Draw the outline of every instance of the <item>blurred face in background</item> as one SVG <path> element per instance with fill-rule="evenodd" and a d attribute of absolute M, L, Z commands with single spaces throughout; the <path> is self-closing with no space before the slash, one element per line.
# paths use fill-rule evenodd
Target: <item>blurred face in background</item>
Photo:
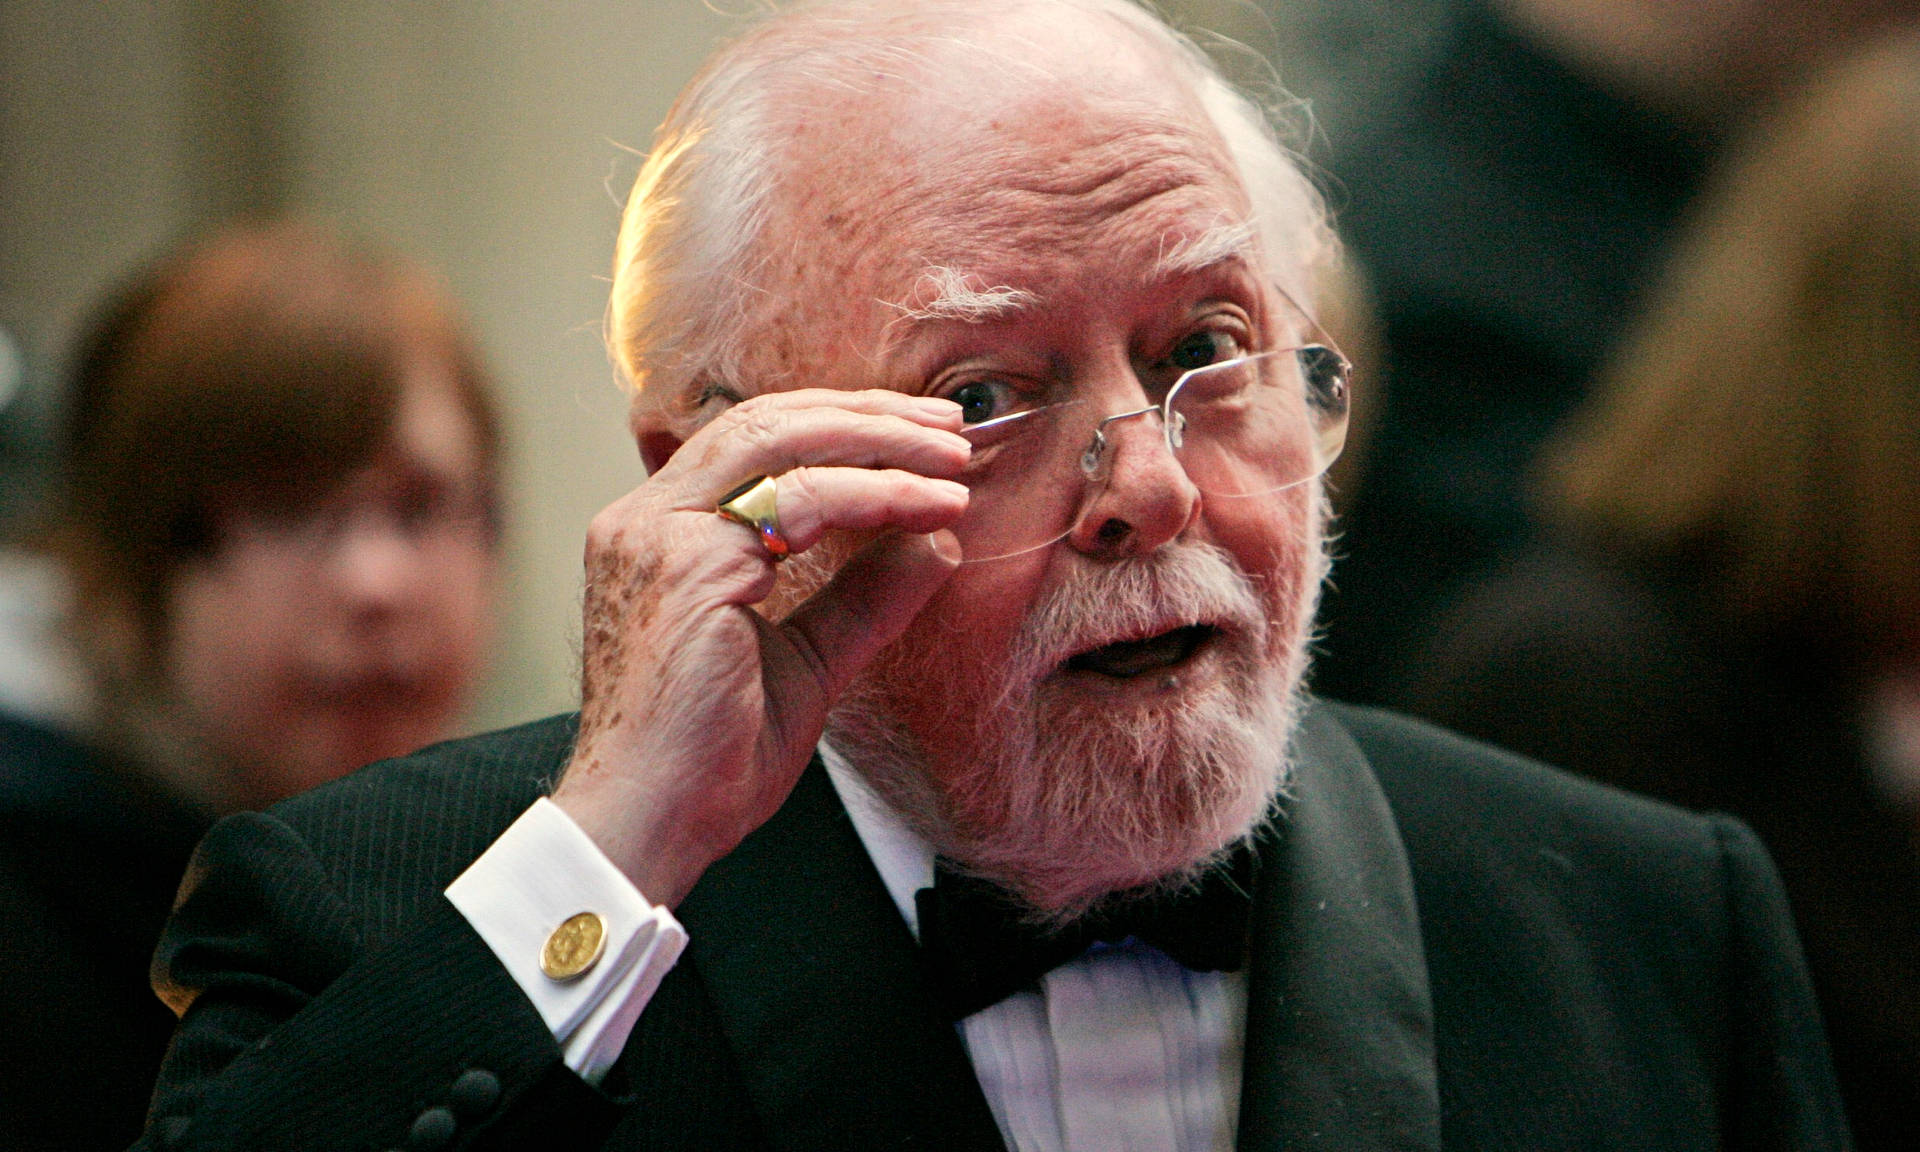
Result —
<path fill-rule="evenodd" d="M 369 460 L 318 501 L 289 512 L 229 508 L 215 511 L 217 544 L 209 555 L 182 564 L 171 583 L 161 669 L 188 726 L 210 751 L 233 766 L 237 806 L 262 807 L 381 758 L 402 754 L 449 734 L 477 679 L 492 628 L 497 532 L 480 432 L 446 365 L 423 354 L 407 361 L 389 436 Z"/>

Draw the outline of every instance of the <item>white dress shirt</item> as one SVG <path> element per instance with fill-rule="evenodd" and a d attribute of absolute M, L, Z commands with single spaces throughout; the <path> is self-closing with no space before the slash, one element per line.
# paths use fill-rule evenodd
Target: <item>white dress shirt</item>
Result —
<path fill-rule="evenodd" d="M 684 948 L 688 934 L 667 909 L 651 904 L 559 806 L 542 796 L 448 887 L 446 895 L 518 982 L 561 1045 L 566 1065 L 597 1084 L 616 1060 L 641 1012 Z M 562 923 L 583 910 L 600 913 L 608 927 L 600 961 L 577 979 L 561 981 L 548 978 L 538 963 L 549 935 Z"/>
<path fill-rule="evenodd" d="M 1150 946 L 1129 942 L 1095 948 L 1043 977 L 1037 990 L 1024 991 L 964 1019 L 956 1026 L 1004 1139 L 1017 1152 L 1221 1152 L 1232 1148 L 1238 1110 L 1246 1001 L 1244 973 L 1192 973 Z M 651 905 L 557 806 L 542 798 L 451 886 L 446 893 L 521 985 L 561 1042 L 567 1064 L 594 1082 L 611 1066 L 646 1003 L 687 942 L 685 931 L 667 910 Z M 916 893 L 933 882 L 934 853 L 830 747 L 820 746 L 832 781 L 901 916 L 918 937 Z M 577 980 L 559 985 L 541 973 L 536 959 L 552 928 L 583 909 L 601 913 L 610 926 L 603 960 Z"/>

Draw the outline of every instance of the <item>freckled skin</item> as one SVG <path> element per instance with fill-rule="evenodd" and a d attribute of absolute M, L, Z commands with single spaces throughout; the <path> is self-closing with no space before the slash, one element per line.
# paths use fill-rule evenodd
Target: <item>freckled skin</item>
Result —
<path fill-rule="evenodd" d="M 958 424 L 957 408 L 878 391 L 849 396 L 838 406 L 823 406 L 821 392 L 796 391 L 758 398 L 730 409 L 668 459 L 653 459 L 650 479 L 595 517 L 588 534 L 581 729 L 574 756 L 553 796 L 650 899 L 675 905 L 704 869 L 780 806 L 818 738 L 828 704 L 850 674 L 900 629 L 952 564 L 924 534 L 942 528 L 964 509 L 964 490 L 938 478 L 962 467 L 967 445 L 947 429 Z M 773 590 L 776 572 L 755 534 L 713 512 L 716 498 L 748 474 L 784 474 L 782 519 L 795 548 L 808 549 L 827 531 L 894 526 L 909 534 L 888 539 L 851 566 L 846 595 L 828 594 L 776 626 L 753 609 Z M 819 477 L 809 486 L 790 467 L 802 463 Z M 824 494 L 813 508 L 800 504 L 812 489 Z"/>
<path fill-rule="evenodd" d="M 596 695 L 607 686 L 620 682 L 628 668 L 627 636 L 648 631 L 657 601 L 647 594 L 658 577 L 658 564 L 645 562 L 629 553 L 615 549 L 594 554 L 586 579 L 584 598 L 587 605 L 583 625 L 583 686 L 590 685 Z M 583 700 L 583 734 L 591 740 L 620 725 L 625 716 L 616 701 L 603 708 L 599 699 Z"/>

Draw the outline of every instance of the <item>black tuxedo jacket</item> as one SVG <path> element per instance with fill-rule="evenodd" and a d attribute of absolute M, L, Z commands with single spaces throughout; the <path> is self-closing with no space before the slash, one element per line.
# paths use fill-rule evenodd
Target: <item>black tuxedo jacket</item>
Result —
<path fill-rule="evenodd" d="M 142 1145 L 159 1148 L 999 1149 L 999 1134 L 956 1034 L 925 994 L 910 938 L 822 769 L 812 766 L 778 815 L 711 870 L 678 910 L 692 943 L 646 1009 L 613 1073 L 596 1089 L 568 1072 L 545 1025 L 441 890 L 543 791 L 564 763 L 574 727 L 566 717 L 436 748 L 365 771 L 272 811 L 229 818 L 203 842 L 155 961 L 156 988 L 183 1014 Z M 1762 849 L 1736 822 L 1680 812 L 1584 783 L 1390 715 L 1321 704 L 1309 708 L 1298 739 L 1295 796 L 1262 836 L 1239 1139 L 1242 1149 L 1832 1149 L 1847 1145 L 1823 1040 L 1778 883 Z"/>

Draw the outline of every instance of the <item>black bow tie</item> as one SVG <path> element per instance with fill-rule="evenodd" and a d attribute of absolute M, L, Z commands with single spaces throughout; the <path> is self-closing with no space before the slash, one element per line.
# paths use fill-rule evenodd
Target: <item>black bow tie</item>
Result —
<path fill-rule="evenodd" d="M 1194 884 L 1171 892 L 1131 896 L 1123 892 L 1100 902 L 1088 915 L 1055 931 L 1036 927 L 1024 918 L 1025 908 L 1014 895 L 992 882 L 962 875 L 937 862 L 934 885 L 917 893 L 922 965 L 934 992 L 955 1021 L 993 1005 L 1099 942 L 1117 943 L 1130 937 L 1155 947 L 1185 967 L 1198 971 L 1233 971 L 1245 966 L 1252 892 L 1258 860 L 1250 844 L 1242 843 Z"/>

